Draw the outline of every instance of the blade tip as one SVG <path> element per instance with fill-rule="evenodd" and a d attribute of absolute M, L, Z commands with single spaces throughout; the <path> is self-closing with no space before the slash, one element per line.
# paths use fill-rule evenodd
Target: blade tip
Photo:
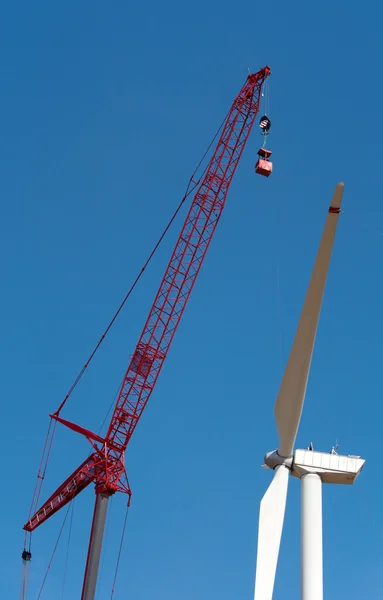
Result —
<path fill-rule="evenodd" d="M 336 186 L 334 192 L 332 200 L 330 207 L 330 210 L 333 209 L 340 209 L 344 188 L 344 184 L 343 182 L 339 182 Z"/>

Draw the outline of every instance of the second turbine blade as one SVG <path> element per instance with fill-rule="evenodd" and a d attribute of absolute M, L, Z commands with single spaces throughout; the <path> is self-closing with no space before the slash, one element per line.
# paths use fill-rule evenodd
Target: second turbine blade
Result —
<path fill-rule="evenodd" d="M 272 600 L 275 576 L 277 565 L 285 512 L 288 485 L 288 481 L 290 474 L 288 468 L 282 465 L 276 468 L 273 480 L 262 499 L 260 508 L 256 573 L 254 600 Z"/>

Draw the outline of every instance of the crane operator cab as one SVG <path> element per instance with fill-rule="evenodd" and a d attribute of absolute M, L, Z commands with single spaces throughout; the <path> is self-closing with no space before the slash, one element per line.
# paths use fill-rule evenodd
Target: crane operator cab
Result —
<path fill-rule="evenodd" d="M 265 115 L 261 117 L 259 125 L 262 130 L 262 134 L 264 138 L 263 146 L 259 149 L 258 154 L 259 158 L 255 166 L 255 171 L 256 173 L 266 177 L 269 177 L 272 171 L 272 163 L 270 159 L 272 152 L 265 148 L 266 144 L 267 137 L 269 133 L 271 126 L 271 120 Z"/>

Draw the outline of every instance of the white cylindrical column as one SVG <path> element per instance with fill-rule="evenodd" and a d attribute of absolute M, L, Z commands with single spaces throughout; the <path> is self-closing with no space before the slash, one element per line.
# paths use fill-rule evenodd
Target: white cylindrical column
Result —
<path fill-rule="evenodd" d="M 95 505 L 92 525 L 86 566 L 82 592 L 81 600 L 94 600 L 96 591 L 97 579 L 99 565 L 102 547 L 104 529 L 106 518 L 108 502 L 110 497 L 110 493 L 96 493 Z"/>
<path fill-rule="evenodd" d="M 323 600 L 323 559 L 322 536 L 322 482 L 319 476 L 315 474 L 306 474 L 301 479 L 301 600 Z"/>

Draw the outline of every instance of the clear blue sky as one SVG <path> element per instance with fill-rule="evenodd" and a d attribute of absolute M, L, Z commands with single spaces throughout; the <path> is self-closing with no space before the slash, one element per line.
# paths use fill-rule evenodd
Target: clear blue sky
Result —
<path fill-rule="evenodd" d="M 127 453 L 127 466 L 134 493 L 115 600 L 252 599 L 259 503 L 272 475 L 260 469 L 264 453 L 277 445 L 272 409 L 299 314 L 333 188 L 338 180 L 345 180 L 344 211 L 338 229 L 298 445 L 329 450 L 338 438 L 341 452 L 360 454 L 369 461 L 354 488 L 324 488 L 325 600 L 380 597 L 383 550 L 382 482 L 374 473 L 380 469 L 383 322 L 381 264 L 383 237 L 381 142 L 383 133 L 381 67 L 382 52 L 381 11 L 373 2 L 270 3 L 180 2 L 23 2 L 3 5 L 0 16 L 1 302 L 1 375 L 3 471 L 0 560 L 2 567 L 0 597 L 8 600 L 18 597 L 23 525 L 26 519 L 48 420 L 47 414 L 57 407 L 180 199 L 189 176 L 248 73 L 270 63 L 273 73 L 270 82 L 274 173 L 269 180 L 255 176 L 253 168 L 261 136 L 254 130 L 230 191 L 227 206 L 157 386 Z M 150 306 L 181 223 L 180 217 L 63 415 L 96 431 L 112 400 Z M 299 595 L 299 483 L 291 482 L 274 600 L 295 600 Z M 76 500 L 65 598 L 79 598 L 93 502 L 91 487 Z M 59 428 L 43 496 L 47 496 L 88 453 L 87 442 L 70 431 Z M 97 600 L 109 599 L 126 497 L 113 497 Z M 35 599 L 64 515 L 59 513 L 34 534 L 30 598 Z M 42 598 L 60 600 L 66 549 L 66 530 Z"/>

